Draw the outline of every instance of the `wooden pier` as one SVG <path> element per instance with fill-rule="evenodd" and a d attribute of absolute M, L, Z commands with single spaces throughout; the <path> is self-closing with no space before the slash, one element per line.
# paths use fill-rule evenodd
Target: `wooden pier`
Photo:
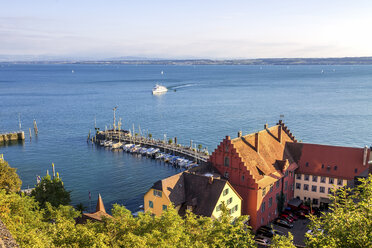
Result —
<path fill-rule="evenodd" d="M 204 152 L 198 150 L 189 146 L 184 146 L 180 144 L 176 144 L 174 143 L 170 144 L 163 140 L 158 140 L 140 136 L 132 136 L 127 132 L 123 130 L 119 131 L 108 130 L 106 131 L 98 131 L 92 141 L 98 143 L 103 140 L 111 140 L 114 142 L 130 143 L 142 146 L 158 148 L 163 152 L 168 153 L 174 155 L 181 156 L 187 159 L 195 161 L 201 163 L 206 163 L 209 157 L 209 155 Z"/>

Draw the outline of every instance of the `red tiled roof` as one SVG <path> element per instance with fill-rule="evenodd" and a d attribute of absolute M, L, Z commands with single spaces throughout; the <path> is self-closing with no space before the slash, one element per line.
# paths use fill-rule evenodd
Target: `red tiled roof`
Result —
<path fill-rule="evenodd" d="M 281 130 L 281 142 L 279 142 L 278 135 L 279 125 L 277 125 L 258 132 L 259 138 L 259 149 L 258 153 L 255 148 L 255 133 L 233 139 L 231 141 L 234 147 L 250 173 L 256 181 L 260 184 L 259 181 L 266 182 L 261 186 L 265 186 L 275 181 L 282 176 L 281 171 L 276 165 L 278 160 L 282 160 L 286 161 L 288 159 L 289 164 L 293 164 L 293 160 L 290 154 L 285 148 L 285 144 L 288 142 L 292 143 L 294 138 L 289 135 L 289 131 Z M 270 180 L 266 177 L 272 177 L 273 180 Z"/>
<path fill-rule="evenodd" d="M 103 217 L 112 218 L 112 216 L 106 213 L 104 205 L 100 194 L 99 194 L 96 207 L 96 212 L 92 213 L 83 213 L 83 219 L 85 219 L 87 218 L 96 220 L 101 221 Z"/>
<path fill-rule="evenodd" d="M 296 161 L 299 167 L 297 173 L 314 175 L 338 178 L 350 180 L 368 170 L 368 163 L 364 166 L 363 164 L 364 148 L 357 148 L 334 146 L 314 144 L 298 143 L 287 144 L 293 157 Z M 370 152 L 368 148 L 367 161 L 368 162 Z"/>

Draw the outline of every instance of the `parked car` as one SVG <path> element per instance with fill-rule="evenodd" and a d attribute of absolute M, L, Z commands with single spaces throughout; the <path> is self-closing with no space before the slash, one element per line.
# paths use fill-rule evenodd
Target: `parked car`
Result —
<path fill-rule="evenodd" d="M 301 219 L 305 219 L 307 214 L 306 213 L 306 212 L 302 210 L 298 210 L 293 213 L 295 214 Z"/>
<path fill-rule="evenodd" d="M 262 226 L 256 231 L 256 235 L 260 235 L 266 237 L 271 238 L 275 235 L 278 235 L 282 236 L 286 235 L 282 232 L 278 230 L 274 229 L 270 226 Z"/>
<path fill-rule="evenodd" d="M 273 237 L 275 233 L 271 230 L 263 229 L 259 229 L 256 231 L 256 235 L 258 236 L 262 236 L 266 237 L 271 238 Z"/>
<path fill-rule="evenodd" d="M 294 219 L 294 220 L 298 220 L 299 217 L 292 212 L 288 210 L 284 210 L 286 211 L 281 212 L 288 215 Z"/>
<path fill-rule="evenodd" d="M 274 220 L 274 224 L 285 227 L 286 228 L 293 228 L 293 224 L 292 224 L 285 220 L 280 218 L 278 218 Z"/>
<path fill-rule="evenodd" d="M 280 218 L 287 220 L 289 223 L 293 223 L 294 221 L 294 219 L 288 215 L 282 213 L 279 217 Z"/>
<path fill-rule="evenodd" d="M 270 241 L 268 238 L 258 236 L 254 239 L 256 243 L 257 244 L 258 244 L 266 246 L 270 245 L 271 242 Z"/>

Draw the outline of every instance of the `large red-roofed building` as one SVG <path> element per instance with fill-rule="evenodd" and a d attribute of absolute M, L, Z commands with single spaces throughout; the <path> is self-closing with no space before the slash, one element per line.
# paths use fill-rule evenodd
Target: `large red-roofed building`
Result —
<path fill-rule="evenodd" d="M 211 155 L 209 161 L 231 184 L 243 199 L 242 208 L 242 214 L 250 215 L 250 224 L 254 229 L 267 224 L 278 216 L 278 205 L 282 199 L 284 205 L 291 199 L 295 197 L 305 200 L 310 200 L 315 205 L 328 204 L 328 189 L 344 186 L 352 186 L 356 177 L 368 175 L 371 171 L 370 158 L 370 149 L 318 145 L 299 143 L 284 123 L 280 120 L 277 125 L 269 128 L 266 123 L 263 131 L 243 136 L 240 131 L 237 138 L 232 139 L 228 136 L 223 140 Z M 310 181 L 312 183 L 303 183 Z"/>

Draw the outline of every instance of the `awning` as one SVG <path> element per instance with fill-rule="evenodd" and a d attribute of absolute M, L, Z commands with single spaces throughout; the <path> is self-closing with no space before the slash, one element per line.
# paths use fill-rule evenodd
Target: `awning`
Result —
<path fill-rule="evenodd" d="M 320 197 L 320 201 L 321 203 L 325 203 L 330 204 L 331 202 L 332 201 L 328 198 Z"/>

